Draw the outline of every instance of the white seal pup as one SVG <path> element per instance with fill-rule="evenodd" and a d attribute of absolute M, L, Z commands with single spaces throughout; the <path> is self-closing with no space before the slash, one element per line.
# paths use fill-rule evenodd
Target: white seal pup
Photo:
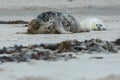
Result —
<path fill-rule="evenodd" d="M 46 34 L 50 33 L 54 34 L 59 33 L 78 33 L 80 30 L 80 25 L 74 17 L 68 14 L 60 12 L 54 11 L 47 11 L 49 12 L 45 12 L 41 13 L 38 17 L 37 15 L 37 18 L 30 21 L 28 25 L 27 33 L 34 34 Z"/>
<path fill-rule="evenodd" d="M 90 29 L 90 32 L 92 30 L 97 31 L 106 30 L 106 26 L 104 25 L 103 21 L 97 18 L 91 17 L 89 18 L 87 18 L 83 20 L 80 22 L 81 28 L 86 28 Z"/>

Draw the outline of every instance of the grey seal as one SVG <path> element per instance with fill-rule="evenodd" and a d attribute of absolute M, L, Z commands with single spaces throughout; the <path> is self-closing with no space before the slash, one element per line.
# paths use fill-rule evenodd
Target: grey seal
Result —
<path fill-rule="evenodd" d="M 32 34 L 47 34 L 51 33 L 54 34 L 58 33 L 60 34 L 64 33 L 62 34 L 67 33 L 76 33 L 80 32 L 80 25 L 74 17 L 69 14 L 55 11 L 46 11 L 48 12 L 43 12 L 34 19 L 29 22 L 28 25 L 27 33 Z"/>

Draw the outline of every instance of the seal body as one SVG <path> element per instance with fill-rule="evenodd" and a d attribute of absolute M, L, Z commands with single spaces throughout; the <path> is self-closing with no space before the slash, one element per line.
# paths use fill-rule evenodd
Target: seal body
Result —
<path fill-rule="evenodd" d="M 81 28 L 87 28 L 88 29 L 97 31 L 106 30 L 106 26 L 104 25 L 103 21 L 97 18 L 91 17 L 89 18 L 87 18 L 80 22 Z"/>
<path fill-rule="evenodd" d="M 37 16 L 36 19 L 34 19 L 29 22 L 27 32 L 33 34 L 38 34 L 36 33 L 40 34 L 38 33 L 44 34 L 51 33 L 55 34 L 53 33 L 78 33 L 80 30 L 80 25 L 74 17 L 68 14 L 60 12 L 52 11 L 47 11 L 49 12 L 44 12 Z"/>

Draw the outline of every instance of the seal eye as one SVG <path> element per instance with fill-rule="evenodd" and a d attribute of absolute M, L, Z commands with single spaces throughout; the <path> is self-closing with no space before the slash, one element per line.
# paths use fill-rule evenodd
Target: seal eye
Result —
<path fill-rule="evenodd" d="M 102 24 L 95 24 L 97 25 L 95 26 L 102 27 Z"/>
<path fill-rule="evenodd" d="M 35 30 L 38 30 L 40 26 L 41 25 L 37 22 L 35 22 L 34 27 Z"/>
<path fill-rule="evenodd" d="M 36 26 L 35 30 L 38 30 L 39 28 L 39 26 Z"/>
<path fill-rule="evenodd" d="M 97 27 L 101 26 L 99 25 L 101 24 L 96 24 Z"/>
<path fill-rule="evenodd" d="M 39 25 L 37 24 L 32 25 L 35 26 L 33 28 L 34 30 L 38 30 L 39 29 Z"/>

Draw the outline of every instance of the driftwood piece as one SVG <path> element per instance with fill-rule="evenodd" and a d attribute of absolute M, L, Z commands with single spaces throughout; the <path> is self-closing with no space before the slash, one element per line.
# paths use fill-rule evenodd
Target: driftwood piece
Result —
<path fill-rule="evenodd" d="M 26 21 L 20 20 L 16 20 L 14 21 L 0 21 L 0 24 L 28 24 L 28 22 Z"/>
<path fill-rule="evenodd" d="M 102 59 L 104 58 L 100 56 L 98 57 L 90 57 L 90 59 Z"/>

